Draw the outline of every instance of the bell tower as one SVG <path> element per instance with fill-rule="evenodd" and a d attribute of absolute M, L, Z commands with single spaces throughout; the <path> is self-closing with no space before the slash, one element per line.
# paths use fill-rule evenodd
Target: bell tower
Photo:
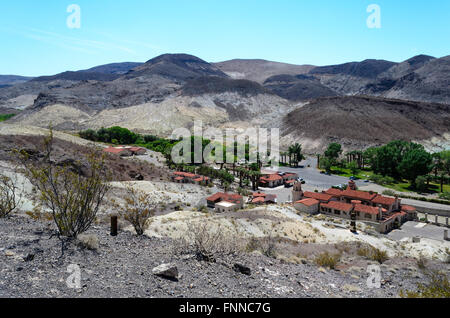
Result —
<path fill-rule="evenodd" d="M 297 181 L 298 182 L 295 182 L 293 187 L 292 194 L 292 202 L 295 202 L 301 200 L 303 197 L 303 193 L 302 189 L 301 182 Z"/>

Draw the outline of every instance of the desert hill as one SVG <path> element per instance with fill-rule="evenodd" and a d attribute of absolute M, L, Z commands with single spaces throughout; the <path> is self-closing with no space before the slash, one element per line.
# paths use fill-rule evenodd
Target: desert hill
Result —
<path fill-rule="evenodd" d="M 305 74 L 315 67 L 311 65 L 298 65 L 269 61 L 258 59 L 236 59 L 212 64 L 217 67 L 232 78 L 239 79 L 245 79 L 262 83 L 271 76 L 285 74 L 292 75 Z"/>
<path fill-rule="evenodd" d="M 309 151 L 322 150 L 329 142 L 339 141 L 348 149 L 357 149 L 365 148 L 371 145 L 379 145 L 397 139 L 421 141 L 433 139 L 440 140 L 450 145 L 450 105 L 418 102 L 379 98 L 364 96 L 348 96 L 340 97 L 319 98 L 287 114 L 283 119 L 284 127 L 282 134 L 286 139 L 302 142 Z"/>

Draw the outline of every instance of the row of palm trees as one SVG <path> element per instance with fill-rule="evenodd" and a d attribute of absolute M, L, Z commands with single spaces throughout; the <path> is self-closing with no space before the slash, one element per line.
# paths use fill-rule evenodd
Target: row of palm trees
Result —
<path fill-rule="evenodd" d="M 295 143 L 289 147 L 287 152 L 281 152 L 280 155 L 280 160 L 281 164 L 285 165 L 289 165 L 291 167 L 298 167 L 298 163 L 304 159 L 304 157 L 302 153 L 302 148 L 301 144 L 297 143 Z"/>

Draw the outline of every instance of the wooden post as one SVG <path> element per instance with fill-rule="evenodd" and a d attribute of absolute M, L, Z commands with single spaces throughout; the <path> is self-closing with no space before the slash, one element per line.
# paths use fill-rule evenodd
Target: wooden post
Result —
<path fill-rule="evenodd" d="M 118 219 L 117 215 L 112 215 L 111 218 L 111 230 L 110 232 L 111 236 L 117 236 L 118 230 Z"/>

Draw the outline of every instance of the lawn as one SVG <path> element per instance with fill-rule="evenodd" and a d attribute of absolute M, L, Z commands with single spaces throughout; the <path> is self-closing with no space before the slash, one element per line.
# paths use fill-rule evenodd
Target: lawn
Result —
<path fill-rule="evenodd" d="M 402 182 L 398 182 L 393 184 L 385 185 L 385 187 L 401 192 L 416 192 L 415 189 L 411 188 L 411 186 L 409 182 L 404 181 Z M 440 184 L 432 183 L 431 182 L 427 192 L 428 193 L 440 193 Z M 450 185 L 448 185 L 444 184 L 443 188 L 444 192 L 450 192 Z"/>
<path fill-rule="evenodd" d="M 330 169 L 332 174 L 346 177 L 349 177 L 353 176 L 359 179 L 360 179 L 364 180 L 369 179 L 370 176 L 374 174 L 373 171 L 367 170 L 358 170 L 354 175 L 350 170 L 350 169 L 334 166 Z"/>
<path fill-rule="evenodd" d="M 15 116 L 17 114 L 0 114 L 0 122 L 5 121 Z"/>
<path fill-rule="evenodd" d="M 330 169 L 332 174 L 341 176 L 345 177 L 349 177 L 353 176 L 359 179 L 364 180 L 369 179 L 375 172 L 368 170 L 360 170 L 355 174 L 351 173 L 350 169 L 334 166 Z M 416 192 L 416 190 L 412 188 L 409 182 L 402 180 L 404 181 L 398 181 L 392 184 L 382 185 L 388 188 L 395 190 L 399 192 Z M 440 184 L 430 182 L 430 184 L 427 193 L 440 193 Z M 444 184 L 443 188 L 444 192 L 450 192 L 450 185 Z"/>

